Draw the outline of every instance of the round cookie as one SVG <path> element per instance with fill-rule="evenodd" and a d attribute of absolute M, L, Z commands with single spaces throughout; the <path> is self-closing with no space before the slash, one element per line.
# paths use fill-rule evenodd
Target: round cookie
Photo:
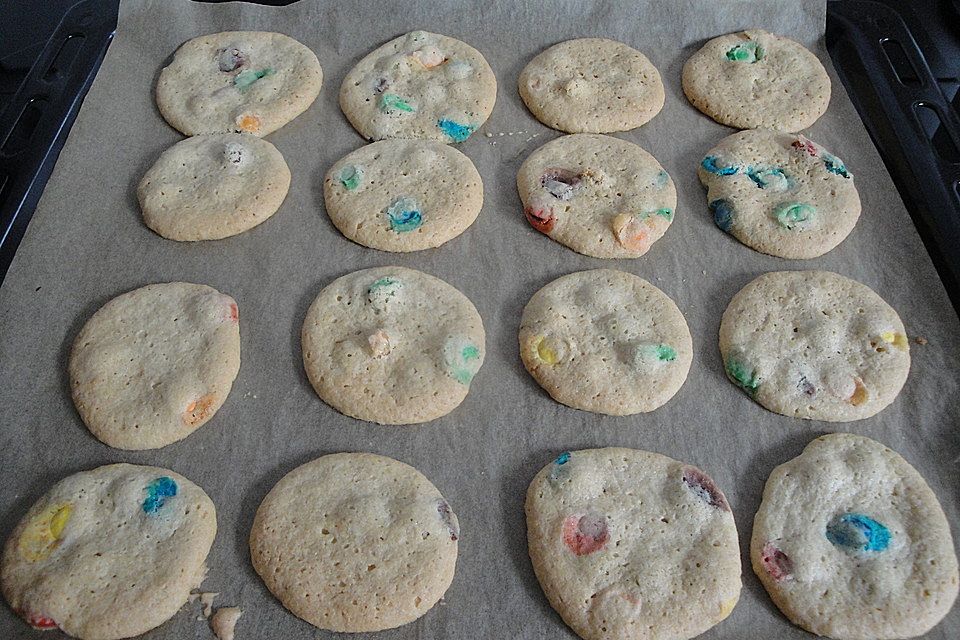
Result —
<path fill-rule="evenodd" d="M 699 180 L 708 188 L 708 206 L 718 227 L 757 251 L 785 258 L 798 259 L 814 258 L 830 251 L 847 237 L 860 217 L 861 205 L 852 175 L 841 160 L 802 135 L 779 133 L 767 130 L 745 130 L 725 138 L 704 157 L 698 169 Z"/>
<path fill-rule="evenodd" d="M 894 400 L 906 381 L 910 365 L 909 346 L 904 327 L 897 313 L 869 287 L 834 273 L 822 271 L 769 272 L 753 280 L 734 296 L 723 315 L 719 335 L 720 350 L 728 378 L 764 408 L 786 416 L 835 422 L 859 420 L 875 415 Z"/>
<path fill-rule="evenodd" d="M 324 196 L 327 213 L 334 224 L 347 238 L 365 246 L 386 251 L 405 252 L 436 247 L 461 234 L 475 221 L 483 205 L 483 187 L 481 177 L 468 157 L 448 145 L 429 140 L 386 140 L 364 146 L 341 159 L 328 172 L 324 181 Z"/>
<path fill-rule="evenodd" d="M 261 223 L 274 214 L 285 198 L 291 181 L 290 171 L 281 154 L 271 143 L 251 135 L 226 133 L 195 136 L 181 141 L 165 151 L 143 177 L 138 187 L 138 198 L 146 225 L 161 236 L 174 240 L 185 241 L 220 239 L 239 234 Z"/>
<path fill-rule="evenodd" d="M 318 628 L 339 632 L 364 632 L 385 630 L 407 624 L 424 615 L 445 594 L 454 576 L 460 532 L 457 517 L 435 486 L 415 468 L 391 458 L 367 453 L 341 453 L 320 457 L 291 471 L 274 486 L 257 510 L 250 537 L 251 562 L 271 592 L 293 613 Z"/>
<path fill-rule="evenodd" d="M 316 55 L 300 42 L 283 34 L 266 32 L 236 31 L 209 34 L 187 41 L 175 53 L 172 63 L 161 71 L 156 89 L 157 105 L 162 115 L 170 125 L 187 135 L 206 133 L 244 132 L 259 136 L 266 135 L 284 126 L 306 110 L 316 99 L 322 83 L 322 69 Z"/>
<path fill-rule="evenodd" d="M 826 111 L 830 99 L 831 83 L 826 71 L 817 56 L 795 41 L 760 29 L 752 29 L 718 37 L 709 41 L 684 64 L 682 75 L 682 86 L 687 97 L 697 109 L 722 124 L 742 129 L 763 128 L 792 132 L 808 128 Z"/>
<path fill-rule="evenodd" d="M 240 366 L 240 341 L 237 303 L 232 298 L 208 286 L 176 282 L 149 285 L 118 296 L 103 306 L 88 320 L 74 341 L 69 360 L 69 375 L 73 400 L 82 419 L 94 436 L 112 447 L 136 450 L 159 448 L 184 438 L 211 419 L 226 399 Z"/>
<path fill-rule="evenodd" d="M 551 605 L 583 640 L 615 638 L 642 638 L 650 640 L 683 640 L 697 636 L 726 618 L 738 602 L 741 586 L 741 567 L 735 519 L 722 492 L 703 471 L 659 454 L 624 448 L 607 448 L 565 452 L 541 470 L 530 484 L 526 498 L 528 547 L 535 573 Z"/>
<path fill-rule="evenodd" d="M 58 629 L 75 638 L 110 640 L 138 636 L 164 623 L 176 614 L 206 575 L 205 560 L 216 535 L 215 506 L 203 490 L 187 479 L 167 469 L 125 464 L 113 464 L 78 473 L 61 480 L 35 503 L 12 532 L 5 545 L 0 573 L 3 594 L 12 609 L 36 629 Z"/>
<path fill-rule="evenodd" d="M 753 528 L 751 554 L 753 569 L 778 607 L 794 623 L 815 634 L 839 640 L 865 640 L 907 638 L 924 635 L 949 612 L 958 594 L 958 565 L 948 522 L 936 497 L 919 473 L 899 455 L 878 442 L 861 436 L 840 433 L 823 436 L 812 441 L 799 456 L 774 469 L 767 482 Z"/>
<path fill-rule="evenodd" d="M 310 382 L 322 400 L 345 415 L 382 424 L 410 424 L 426 422 L 446 415 L 459 405 L 467 395 L 471 381 L 482 365 L 485 353 L 485 335 L 481 318 L 472 303 L 459 291 L 442 280 L 421 272 L 401 267 L 389 266 L 357 271 L 337 279 L 321 291 L 307 312 L 302 331 L 304 365 Z"/>
<path fill-rule="evenodd" d="M 664 103 L 665 93 L 659 72 L 641 52 L 617 41 L 600 38 L 582 38 L 561 42 L 540 53 L 524 68 L 519 77 L 519 92 L 528 109 L 544 125 L 570 133 L 604 133 L 634 129 L 646 123 L 659 113 Z"/>
<path fill-rule="evenodd" d="M 692 339 L 683 315 L 668 296 L 642 278 L 616 270 L 600 269 L 573 273 L 556 279 L 535 293 L 523 311 L 519 333 L 520 353 L 525 367 L 536 380 L 556 401 L 574 408 L 611 415 L 628 415 L 652 411 L 666 403 L 684 383 L 692 361 Z"/>
<path fill-rule="evenodd" d="M 464 141 L 484 123 L 492 112 L 496 98 L 497 82 L 492 70 L 481 53 L 464 42 L 442 35 L 421 31 L 413 31 L 388 42 L 365 56 L 346 76 L 341 87 L 339 99 L 344 114 L 358 132 L 367 140 L 381 140 L 387 138 L 419 138 L 449 143 Z"/>
<path fill-rule="evenodd" d="M 677 203 L 677 193 L 672 179 L 653 156 L 635 144 L 610 136 L 587 134 L 576 134 L 558 138 L 540 147 L 525 160 L 518 173 L 517 184 L 525 215 L 532 227 L 579 253 L 600 258 L 636 258 L 646 253 L 655 241 L 662 237 L 672 222 Z"/>

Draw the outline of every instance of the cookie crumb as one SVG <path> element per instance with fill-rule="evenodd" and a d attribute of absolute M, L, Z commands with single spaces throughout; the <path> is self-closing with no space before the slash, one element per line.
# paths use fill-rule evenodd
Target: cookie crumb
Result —
<path fill-rule="evenodd" d="M 234 640 L 235 626 L 242 614 L 242 610 L 238 607 L 226 607 L 217 609 L 210 621 L 211 628 L 219 640 Z"/>
<path fill-rule="evenodd" d="M 915 343 L 919 345 L 924 345 L 928 344 L 928 340 L 925 337 L 921 336 L 916 336 L 914 339 Z"/>
<path fill-rule="evenodd" d="M 210 618 L 213 611 L 213 601 L 219 594 L 219 592 L 201 592 L 199 595 L 199 600 L 203 607 L 203 614 L 204 618 Z"/>
<path fill-rule="evenodd" d="M 489 132 L 485 133 L 485 135 L 487 138 L 491 138 L 493 137 L 493 133 Z"/>

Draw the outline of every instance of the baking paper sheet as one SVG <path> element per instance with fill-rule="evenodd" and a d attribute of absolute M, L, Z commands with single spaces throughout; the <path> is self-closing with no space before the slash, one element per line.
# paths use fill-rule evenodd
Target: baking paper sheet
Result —
<path fill-rule="evenodd" d="M 459 516 L 463 531 L 456 577 L 443 602 L 414 624 L 380 634 L 380 638 L 574 638 L 544 598 L 527 557 L 523 508 L 525 487 L 540 468 L 564 449 L 622 446 L 652 450 L 699 466 L 715 478 L 733 505 L 742 543 L 745 588 L 729 619 L 702 637 L 740 640 L 809 638 L 780 615 L 749 568 L 748 539 L 764 482 L 773 467 L 795 456 L 813 437 L 839 429 L 867 435 L 895 448 L 927 478 L 960 536 L 958 321 L 904 206 L 832 68 L 823 44 L 824 2 L 719 1 L 494 3 L 353 1 L 344 3 L 303 1 L 286 8 L 155 0 L 122 3 L 120 26 L 0 292 L 1 535 L 6 537 L 33 502 L 64 475 L 119 460 L 172 468 L 203 486 L 217 505 L 219 528 L 204 589 L 223 593 L 217 603 L 243 607 L 237 640 L 330 637 L 289 614 L 268 592 L 250 566 L 247 539 L 256 507 L 276 481 L 295 466 L 332 451 L 368 450 L 415 465 L 440 488 Z M 487 57 L 500 83 L 496 107 L 488 123 L 458 148 L 472 159 L 484 179 L 485 205 L 476 223 L 461 236 L 435 250 L 396 255 L 354 245 L 335 230 L 322 208 L 322 176 L 335 160 L 364 143 L 341 114 L 336 98 L 342 77 L 363 55 L 385 41 L 414 28 L 438 32 L 470 42 Z M 707 38 L 754 26 L 789 35 L 811 48 L 831 71 L 833 95 L 828 112 L 807 133 L 848 162 L 863 200 L 863 215 L 849 239 L 823 258 L 793 262 L 753 252 L 713 225 L 694 168 L 704 153 L 731 132 L 690 107 L 679 86 L 682 64 Z M 326 75 L 319 99 L 306 113 L 268 138 L 284 155 L 294 175 L 289 196 L 276 216 L 245 234 L 217 242 L 179 243 L 160 238 L 142 224 L 134 192 L 140 177 L 162 151 L 183 137 L 163 122 L 152 99 L 156 77 L 180 43 L 199 34 L 236 29 L 283 31 L 315 50 Z M 642 50 L 662 73 L 667 95 L 664 110 L 646 126 L 617 136 L 640 144 L 658 158 L 676 182 L 680 199 L 674 224 L 645 257 L 607 262 L 579 255 L 534 231 L 524 220 L 515 186 L 516 171 L 527 154 L 560 134 L 538 123 L 524 107 L 515 88 L 519 71 L 536 53 L 559 40 L 603 35 Z M 716 341 L 721 313 L 734 293 L 763 271 L 827 268 L 867 284 L 899 311 L 910 335 L 927 338 L 927 345 L 911 344 L 913 368 L 898 401 L 874 418 L 846 424 L 801 421 L 768 413 L 725 379 Z M 383 427 L 343 417 L 317 398 L 303 372 L 299 334 L 306 308 L 327 282 L 354 270 L 392 263 L 422 270 L 454 284 L 476 304 L 487 330 L 487 359 L 463 405 L 445 418 L 415 427 Z M 227 402 L 212 421 L 182 442 L 155 451 L 125 452 L 102 445 L 88 433 L 71 404 L 65 367 L 71 343 L 82 325 L 106 300 L 147 283 L 178 280 L 205 283 L 236 297 L 240 307 L 243 365 Z M 560 275 L 601 266 L 629 271 L 653 282 L 677 302 L 691 327 L 696 352 L 689 377 L 675 399 L 651 414 L 613 419 L 557 405 L 524 371 L 518 354 L 517 333 L 522 307 L 536 290 Z M 175 639 L 212 637 L 195 603 L 146 637 Z M 0 638 L 39 637 L 2 606 Z M 960 637 L 960 608 L 926 637 L 944 640 Z"/>

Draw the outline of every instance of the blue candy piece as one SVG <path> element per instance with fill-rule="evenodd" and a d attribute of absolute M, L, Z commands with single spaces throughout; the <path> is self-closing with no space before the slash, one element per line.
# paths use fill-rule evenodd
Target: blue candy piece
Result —
<path fill-rule="evenodd" d="M 826 527 L 826 538 L 834 545 L 858 551 L 873 552 L 881 552 L 888 548 L 890 540 L 890 533 L 886 526 L 863 514 L 851 513 L 846 513 L 835 517 Z"/>
<path fill-rule="evenodd" d="M 739 168 L 737 165 L 721 166 L 717 165 L 718 158 L 715 156 L 707 156 L 701 161 L 701 166 L 707 171 L 716 175 L 733 175 L 739 172 Z"/>
<path fill-rule="evenodd" d="M 412 199 L 408 197 L 400 197 L 393 201 L 386 211 L 389 221 L 391 229 L 398 233 L 413 231 L 422 225 L 422 216 L 417 203 Z"/>
<path fill-rule="evenodd" d="M 565 451 L 558 456 L 555 461 L 555 465 L 563 465 L 567 463 L 571 458 L 571 454 L 569 451 Z"/>
<path fill-rule="evenodd" d="M 728 201 L 724 199 L 719 199 L 710 202 L 708 206 L 714 217 L 715 224 L 723 231 L 728 232 L 732 225 L 734 212 L 732 204 Z"/>
<path fill-rule="evenodd" d="M 756 168 L 750 167 L 747 172 L 747 176 L 755 183 L 758 188 L 764 189 L 769 188 L 775 191 L 783 191 L 788 189 L 790 185 L 790 181 L 784 171 L 777 167 Z"/>
<path fill-rule="evenodd" d="M 176 496 L 178 491 L 178 487 L 175 481 L 171 478 L 166 476 L 162 476 L 151 482 L 146 488 L 147 495 L 142 504 L 142 508 L 145 513 L 149 515 L 154 515 L 163 507 L 167 499 Z"/>
<path fill-rule="evenodd" d="M 442 119 L 437 122 L 439 128 L 449 137 L 456 142 L 461 142 L 467 139 L 476 129 L 476 125 L 461 124 L 449 119 Z"/>
<path fill-rule="evenodd" d="M 833 155 L 825 152 L 821 152 L 820 155 L 824 163 L 826 169 L 830 172 L 848 179 L 851 177 L 844 164 L 840 159 Z"/>
<path fill-rule="evenodd" d="M 568 469 L 563 467 L 571 460 L 571 452 L 565 451 L 560 454 L 554 461 L 553 466 L 547 478 L 552 482 L 555 483 L 567 477 L 568 473 Z"/>

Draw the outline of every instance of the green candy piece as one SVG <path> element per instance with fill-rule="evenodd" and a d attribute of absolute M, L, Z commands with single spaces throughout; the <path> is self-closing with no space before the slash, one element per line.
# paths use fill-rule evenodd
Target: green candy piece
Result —
<path fill-rule="evenodd" d="M 656 347 L 657 356 L 660 361 L 671 362 L 675 360 L 677 356 L 677 353 L 675 349 L 669 345 L 665 344 L 661 344 Z"/>
<path fill-rule="evenodd" d="M 478 347 L 462 338 L 451 338 L 444 347 L 444 359 L 450 375 L 458 382 L 464 385 L 468 385 L 480 367 L 480 352 Z"/>
<path fill-rule="evenodd" d="M 764 54 L 764 50 L 758 43 L 750 41 L 738 44 L 733 47 L 726 52 L 726 56 L 728 60 L 752 63 L 756 63 L 762 59 Z"/>
<path fill-rule="evenodd" d="M 756 376 L 756 372 L 752 369 L 748 370 L 743 364 L 733 358 L 727 361 L 725 366 L 727 374 L 733 379 L 735 383 L 750 395 L 754 395 L 760 383 Z"/>
<path fill-rule="evenodd" d="M 811 205 L 805 203 L 791 202 L 787 202 L 779 205 L 775 208 L 773 214 L 779 224 L 789 230 L 800 229 L 804 229 L 812 226 L 816 215 L 816 209 Z"/>
<path fill-rule="evenodd" d="M 390 276 L 386 276 L 376 280 L 370 284 L 367 290 L 367 301 L 377 306 L 384 306 L 389 300 L 397 295 L 402 287 L 400 280 Z"/>
<path fill-rule="evenodd" d="M 664 218 L 669 221 L 671 221 L 673 216 L 673 210 L 669 208 L 661 208 L 654 211 L 653 212 L 654 215 L 658 215 Z"/>
<path fill-rule="evenodd" d="M 415 107 L 411 106 L 406 100 L 395 94 L 385 93 L 381 95 L 379 107 L 381 111 L 388 112 L 386 111 L 396 110 L 410 113 L 415 111 Z"/>
<path fill-rule="evenodd" d="M 255 70 L 247 69 L 242 71 L 234 77 L 233 83 L 238 89 L 243 90 L 248 88 L 254 83 L 260 79 L 274 73 L 273 68 L 266 68 L 261 70 Z"/>
<path fill-rule="evenodd" d="M 358 187 L 363 175 L 363 168 L 352 165 L 347 165 L 341 169 L 339 176 L 339 180 L 346 189 L 350 191 L 354 190 Z"/>

